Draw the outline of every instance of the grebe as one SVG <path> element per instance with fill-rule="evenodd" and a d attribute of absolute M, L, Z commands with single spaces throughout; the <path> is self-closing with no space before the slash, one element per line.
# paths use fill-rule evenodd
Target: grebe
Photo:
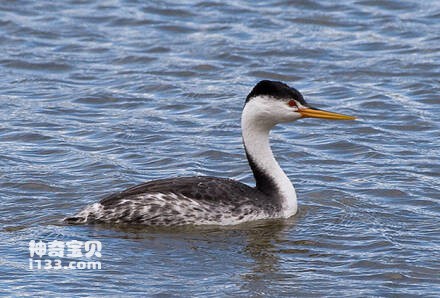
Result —
<path fill-rule="evenodd" d="M 254 87 L 246 98 L 241 120 L 243 142 L 247 158 L 257 185 L 252 187 L 231 179 L 203 176 L 170 178 L 147 182 L 105 197 L 99 202 L 88 206 L 73 217 L 64 218 L 67 223 L 123 223 L 153 226 L 196 225 L 232 225 L 260 219 L 279 218 L 287 218 L 297 213 L 297 198 L 294 187 L 273 156 L 269 142 L 269 134 L 272 127 L 279 123 L 290 122 L 307 117 L 341 120 L 352 120 L 356 117 L 319 110 L 309 106 L 299 91 L 281 82 L 276 81 L 262 80 Z"/>

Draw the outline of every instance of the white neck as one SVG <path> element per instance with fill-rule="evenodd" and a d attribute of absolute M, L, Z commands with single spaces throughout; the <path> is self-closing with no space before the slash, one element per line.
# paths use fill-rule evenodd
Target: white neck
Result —
<path fill-rule="evenodd" d="M 262 114 L 259 106 L 255 104 L 250 103 L 245 105 L 243 112 L 241 121 L 243 140 L 250 164 L 254 173 L 258 189 L 266 194 L 280 197 L 281 201 L 281 212 L 280 216 L 287 218 L 296 213 L 297 209 L 297 199 L 295 189 L 287 176 L 276 161 L 271 150 L 269 142 L 269 134 L 272 127 L 276 124 L 263 114 Z"/>

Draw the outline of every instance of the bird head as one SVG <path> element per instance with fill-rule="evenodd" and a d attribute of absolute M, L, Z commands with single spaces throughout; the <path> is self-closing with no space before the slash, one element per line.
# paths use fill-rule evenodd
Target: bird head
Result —
<path fill-rule="evenodd" d="M 337 113 L 326 111 L 311 107 L 304 99 L 301 93 L 297 90 L 281 82 L 275 81 L 263 80 L 256 85 L 249 94 L 246 99 L 245 108 L 248 112 L 256 121 L 269 126 L 273 126 L 279 123 L 290 122 L 303 118 L 317 118 L 333 120 L 354 120 L 355 117 Z"/>

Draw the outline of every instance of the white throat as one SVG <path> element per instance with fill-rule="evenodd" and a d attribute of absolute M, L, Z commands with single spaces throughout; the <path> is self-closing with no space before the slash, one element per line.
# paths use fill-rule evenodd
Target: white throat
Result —
<path fill-rule="evenodd" d="M 287 176 L 276 161 L 270 147 L 269 138 L 269 134 L 271 129 L 276 123 L 270 115 L 266 115 L 264 111 L 271 111 L 265 105 L 264 101 L 256 101 L 246 104 L 243 111 L 241 120 L 243 140 L 247 153 L 255 164 L 267 178 L 271 179 L 276 186 L 276 191 L 275 195 L 279 196 L 282 200 L 281 205 L 282 207 L 280 216 L 286 218 L 294 215 L 297 211 L 297 199 L 295 189 Z"/>

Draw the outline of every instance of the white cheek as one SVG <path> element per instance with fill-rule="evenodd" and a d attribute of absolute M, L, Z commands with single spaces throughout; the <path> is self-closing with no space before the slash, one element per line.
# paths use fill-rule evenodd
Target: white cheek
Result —
<path fill-rule="evenodd" d="M 297 107 L 291 107 L 284 101 L 279 101 L 263 96 L 255 98 L 245 106 L 246 113 L 247 117 L 253 117 L 259 125 L 271 128 L 278 123 L 291 122 L 301 118 L 301 115 L 297 111 Z"/>
<path fill-rule="evenodd" d="M 301 118 L 301 116 L 298 112 L 296 108 L 287 107 L 289 108 L 283 110 L 285 111 L 279 114 L 283 116 L 281 117 L 279 117 L 280 122 L 289 122 L 294 121 L 300 118 Z"/>

